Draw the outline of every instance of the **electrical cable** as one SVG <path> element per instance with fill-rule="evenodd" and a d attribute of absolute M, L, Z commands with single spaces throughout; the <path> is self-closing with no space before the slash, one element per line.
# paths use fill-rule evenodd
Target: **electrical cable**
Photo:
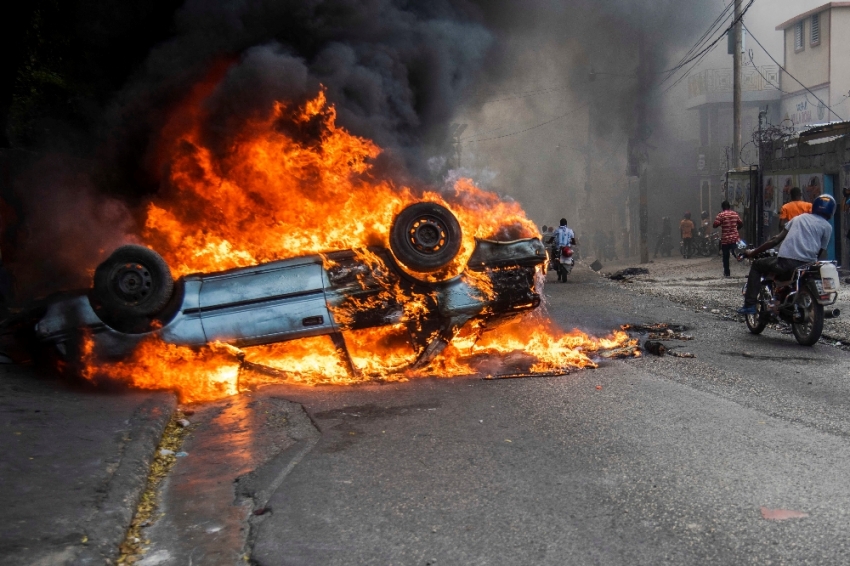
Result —
<path fill-rule="evenodd" d="M 813 92 L 783 67 L 766 49 L 752 32 L 748 30 L 748 33 L 770 59 L 784 72 L 801 86 L 836 117 L 840 122 L 845 120 L 839 115 Z"/>
<path fill-rule="evenodd" d="M 715 47 L 729 31 L 731 31 L 738 22 L 743 20 L 743 17 L 753 4 L 755 0 L 750 0 L 739 17 L 735 18 L 725 32 L 719 36 L 706 47 L 702 50 L 679 64 L 670 69 L 653 73 L 654 74 L 658 74 L 673 73 L 706 53 Z"/>
<path fill-rule="evenodd" d="M 524 129 L 506 134 L 485 138 L 462 140 L 459 143 L 471 143 L 501 139 L 524 133 L 541 127 L 549 124 L 564 118 L 567 116 L 584 109 L 589 103 L 586 104 L 550 119 L 546 121 Z"/>
<path fill-rule="evenodd" d="M 719 24 L 728 19 L 730 15 L 729 11 L 734 5 L 730 3 L 721 13 L 697 41 L 682 58 L 677 65 L 681 65 L 692 53 L 701 48 L 707 39 L 715 30 Z"/>

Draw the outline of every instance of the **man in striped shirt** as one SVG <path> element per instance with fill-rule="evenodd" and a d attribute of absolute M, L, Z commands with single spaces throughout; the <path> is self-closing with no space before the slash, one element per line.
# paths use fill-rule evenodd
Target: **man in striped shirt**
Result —
<path fill-rule="evenodd" d="M 735 211 L 731 210 L 731 204 L 727 201 L 722 201 L 722 212 L 718 214 L 713 223 L 714 228 L 721 227 L 721 247 L 723 255 L 723 261 L 724 277 L 730 277 L 730 254 L 732 249 L 736 246 L 739 239 L 739 235 L 738 230 L 743 226 L 743 222 Z"/>

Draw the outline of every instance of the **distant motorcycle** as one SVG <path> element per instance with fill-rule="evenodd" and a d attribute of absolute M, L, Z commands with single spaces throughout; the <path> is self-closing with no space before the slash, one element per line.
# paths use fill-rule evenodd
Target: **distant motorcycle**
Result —
<path fill-rule="evenodd" d="M 814 345 L 821 337 L 825 316 L 836 317 L 840 314 L 839 309 L 831 309 L 825 313 L 825 307 L 836 303 L 840 283 L 835 261 L 818 261 L 799 266 L 793 272 L 788 280 L 778 280 L 773 276 L 763 276 L 757 304 L 757 314 L 746 315 L 746 325 L 752 334 L 760 334 L 768 323 L 781 320 L 790 324 L 794 335 L 799 344 L 807 346 Z M 776 256 L 777 252 L 772 249 L 758 257 Z M 746 284 L 741 292 L 746 292 Z"/>
<path fill-rule="evenodd" d="M 705 257 L 709 257 L 713 255 L 718 255 L 721 253 L 720 240 L 720 234 L 717 232 L 713 232 L 698 240 L 695 244 L 696 251 L 701 255 Z"/>
<path fill-rule="evenodd" d="M 558 272 L 565 283 L 568 276 L 571 272 L 575 264 L 574 253 L 571 245 L 561 247 L 558 265 Z"/>
<path fill-rule="evenodd" d="M 565 282 L 568 276 L 571 272 L 575 264 L 576 251 L 572 247 L 573 244 L 561 247 L 557 246 L 554 241 L 550 241 L 549 256 L 549 268 L 556 272 Z"/>

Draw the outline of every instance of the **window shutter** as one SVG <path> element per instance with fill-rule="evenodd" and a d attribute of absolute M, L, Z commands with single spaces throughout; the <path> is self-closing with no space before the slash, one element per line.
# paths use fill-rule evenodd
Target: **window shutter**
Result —
<path fill-rule="evenodd" d="M 812 45 L 818 45 L 820 42 L 820 23 L 819 14 L 814 14 L 811 19 L 811 35 L 810 40 Z"/>
<path fill-rule="evenodd" d="M 803 22 L 801 21 L 794 24 L 794 44 L 795 50 L 799 50 L 803 48 Z"/>

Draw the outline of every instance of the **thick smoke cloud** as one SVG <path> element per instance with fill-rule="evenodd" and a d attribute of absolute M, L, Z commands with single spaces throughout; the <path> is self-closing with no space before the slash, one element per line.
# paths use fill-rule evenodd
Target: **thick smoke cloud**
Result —
<path fill-rule="evenodd" d="M 585 0 L 566 2 L 551 0 L 433 0 L 417 2 L 406 0 L 188 0 L 176 13 L 172 37 L 154 48 L 143 64 L 111 99 L 100 119 L 94 154 L 85 156 L 85 167 L 62 168 L 68 177 L 49 179 L 57 206 L 48 208 L 26 207 L 42 235 L 28 243 L 28 263 L 46 267 L 29 275 L 61 285 L 87 284 L 87 273 L 109 250 L 110 243 L 133 237 L 133 210 L 142 199 L 160 189 L 162 175 L 156 160 L 157 138 L 175 108 L 200 81 L 215 80 L 215 89 L 205 102 L 210 117 L 205 132 L 211 147 L 226 150 L 221 144 L 242 120 L 266 113 L 274 100 L 302 100 L 314 96 L 322 84 L 338 112 L 338 122 L 355 134 L 373 139 L 412 177 L 427 178 L 435 155 L 448 162 L 447 127 L 460 113 L 484 113 L 487 101 L 501 90 L 522 90 L 524 81 L 561 85 L 564 100 L 581 100 L 589 68 L 631 74 L 639 41 L 646 42 L 651 69 L 658 70 L 668 62 L 670 51 L 690 41 L 706 21 L 704 3 L 693 0 Z M 595 127 L 601 132 L 630 132 L 637 101 L 648 96 L 634 81 L 621 80 L 605 101 L 614 110 L 599 117 Z M 555 178 L 564 171 L 526 159 L 524 155 L 496 149 L 490 156 L 501 164 L 493 178 L 517 179 L 519 170 L 537 169 L 538 179 Z M 60 205 L 71 196 L 85 222 L 57 231 L 68 209 Z M 515 114 L 535 119 L 542 107 L 538 99 L 528 99 Z M 18 193 L 26 195 L 41 165 L 17 181 Z M 75 253 L 68 254 L 57 241 L 75 240 Z M 530 187 L 519 187 L 516 196 L 522 200 Z M 62 266 L 42 261 L 59 256 Z M 102 195 L 125 202 L 123 208 Z M 578 162 L 572 169 L 576 177 L 582 168 Z"/>

